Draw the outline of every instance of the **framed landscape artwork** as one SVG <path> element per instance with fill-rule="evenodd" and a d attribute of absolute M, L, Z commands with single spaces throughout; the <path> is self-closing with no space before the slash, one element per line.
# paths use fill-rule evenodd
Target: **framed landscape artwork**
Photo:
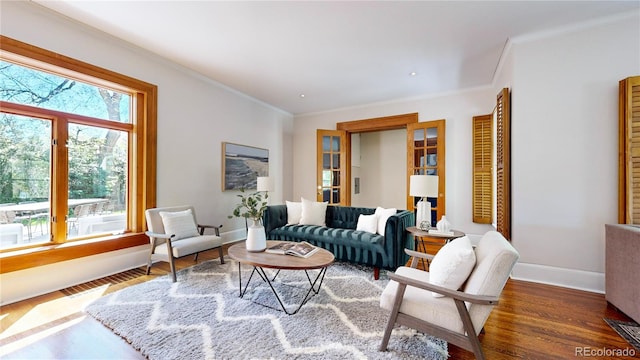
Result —
<path fill-rule="evenodd" d="M 269 162 L 269 150 L 255 147 L 236 144 L 227 142 L 222 142 L 222 191 L 243 189 L 248 190 L 253 190 L 257 189 L 257 177 L 268 176 Z"/>

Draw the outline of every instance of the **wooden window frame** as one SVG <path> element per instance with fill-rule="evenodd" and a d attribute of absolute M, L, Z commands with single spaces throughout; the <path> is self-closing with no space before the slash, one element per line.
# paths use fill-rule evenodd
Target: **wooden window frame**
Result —
<path fill-rule="evenodd" d="M 156 202 L 157 117 L 157 86 L 47 50 L 0 35 L 0 58 L 8 59 L 67 77 L 94 84 L 125 91 L 133 94 L 135 121 L 129 140 L 131 149 L 129 165 L 128 204 L 128 223 L 130 231 L 125 234 L 84 240 L 68 241 L 61 240 L 57 243 L 48 243 L 28 248 L 0 252 L 0 273 L 6 273 L 142 245 L 149 244 L 148 239 L 144 233 L 146 227 L 144 213 L 146 208 L 154 207 Z M 68 188 L 68 178 L 58 175 L 52 181 L 52 199 Z M 3 102 L 0 106 L 19 113 L 28 113 L 33 110 L 29 107 Z M 64 212 L 66 205 L 58 200 L 52 213 Z M 39 109 L 36 111 L 41 114 L 49 110 Z M 55 158 L 51 161 L 67 161 L 65 156 L 63 160 Z M 61 155 L 52 153 L 52 158 Z"/>

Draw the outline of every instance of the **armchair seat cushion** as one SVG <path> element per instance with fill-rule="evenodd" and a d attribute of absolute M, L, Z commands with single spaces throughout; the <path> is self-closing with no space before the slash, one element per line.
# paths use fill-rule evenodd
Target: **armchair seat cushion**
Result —
<path fill-rule="evenodd" d="M 407 286 L 399 312 L 428 322 L 464 335 L 463 324 L 453 299 L 448 297 L 433 297 L 431 292 L 411 286 Z M 381 296 L 380 303 L 381 308 L 391 311 L 395 300 L 398 283 L 394 281 L 390 281 L 389 285 L 386 287 Z M 399 267 L 395 273 L 402 276 L 424 282 L 429 283 L 430 272 L 408 267 Z"/>
<path fill-rule="evenodd" d="M 207 250 L 213 248 L 218 247 L 222 245 L 222 238 L 215 235 L 198 235 L 198 236 L 176 240 L 172 240 L 171 244 L 174 258 L 178 258 Z M 163 243 L 156 246 L 155 250 L 155 254 L 167 255 L 167 245 Z"/>

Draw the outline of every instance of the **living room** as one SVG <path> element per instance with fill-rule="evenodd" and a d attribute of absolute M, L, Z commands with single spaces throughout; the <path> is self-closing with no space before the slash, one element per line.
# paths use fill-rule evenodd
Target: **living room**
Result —
<path fill-rule="evenodd" d="M 447 217 L 455 227 L 479 237 L 493 227 L 474 223 L 471 217 L 471 117 L 494 111 L 496 93 L 506 86 L 512 93 L 512 245 L 521 253 L 512 278 L 604 294 L 605 244 L 605 224 L 617 223 L 618 189 L 618 80 L 640 74 L 639 9 L 578 23 L 573 23 L 508 40 L 490 82 L 478 87 L 412 98 L 392 99 L 355 106 L 345 106 L 324 111 L 295 114 L 258 100 L 152 53 L 53 12 L 33 2 L 2 2 L 2 35 L 158 85 L 158 136 L 157 205 L 191 204 L 197 208 L 199 217 L 224 223 L 222 237 L 227 244 L 244 238 L 244 222 L 226 219 L 236 202 L 236 193 L 221 192 L 221 142 L 232 142 L 269 149 L 269 175 L 276 183 L 269 200 L 273 204 L 301 198 L 316 199 L 315 158 L 316 129 L 334 129 L 338 122 L 418 112 L 420 121 L 446 119 Z M 21 300 L 144 264 L 147 256 L 146 247 L 139 247 L 2 274 L 2 304 Z"/>

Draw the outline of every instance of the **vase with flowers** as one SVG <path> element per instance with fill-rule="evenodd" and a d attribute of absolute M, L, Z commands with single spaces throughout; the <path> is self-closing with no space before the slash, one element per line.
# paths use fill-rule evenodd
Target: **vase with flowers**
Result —
<path fill-rule="evenodd" d="M 266 238 L 264 226 L 261 224 L 263 214 L 267 206 L 268 193 L 266 192 L 257 191 L 249 194 L 245 194 L 243 189 L 241 189 L 242 194 L 236 195 L 240 198 L 240 202 L 233 211 L 229 218 L 238 217 L 244 218 L 251 223 L 247 226 L 247 234 L 246 247 L 248 251 L 255 252 L 265 251 L 266 245 Z"/>

